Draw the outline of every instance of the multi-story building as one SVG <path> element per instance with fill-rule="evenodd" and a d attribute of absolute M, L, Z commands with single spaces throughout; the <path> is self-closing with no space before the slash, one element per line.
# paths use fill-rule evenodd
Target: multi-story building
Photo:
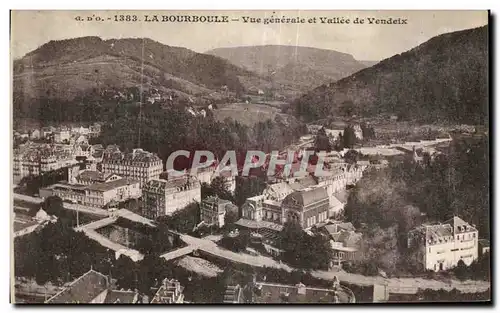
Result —
<path fill-rule="evenodd" d="M 187 206 L 188 204 L 201 201 L 201 188 L 200 184 L 195 178 L 187 177 L 181 177 L 181 178 L 169 180 L 159 179 L 152 179 L 143 186 L 143 214 L 149 218 L 156 218 L 160 216 L 169 215 L 173 214 L 174 212 Z"/>
<path fill-rule="evenodd" d="M 333 252 L 333 258 L 330 266 L 340 267 L 343 261 L 357 261 L 362 255 L 362 234 L 356 231 L 351 222 L 332 221 L 318 228 L 319 232 L 327 236 L 330 240 Z"/>
<path fill-rule="evenodd" d="M 48 126 L 50 127 L 42 127 L 40 133 L 41 137 L 43 138 L 47 138 L 51 136 L 56 130 L 56 128 L 52 126 Z"/>
<path fill-rule="evenodd" d="M 79 127 L 72 127 L 71 129 L 71 133 L 84 135 L 88 135 L 90 131 L 89 128 L 81 126 Z"/>
<path fill-rule="evenodd" d="M 54 142 L 59 143 L 63 143 L 61 142 L 68 141 L 69 143 L 71 136 L 71 134 L 69 130 L 60 130 L 55 132 L 54 133 Z"/>
<path fill-rule="evenodd" d="M 151 304 L 165 304 L 180 303 L 184 303 L 184 296 L 183 292 L 184 288 L 180 283 L 180 282 L 174 279 L 168 280 L 170 279 L 165 278 L 162 283 L 162 286 L 158 289 L 151 302 Z"/>
<path fill-rule="evenodd" d="M 13 170 L 14 182 L 18 182 L 23 178 L 29 176 L 37 176 L 47 172 L 55 170 L 72 165 L 76 163 L 70 150 L 67 149 L 62 145 L 38 144 L 29 142 L 14 150 L 13 163 Z"/>
<path fill-rule="evenodd" d="M 211 226 L 223 227 L 225 222 L 224 221 L 227 210 L 232 210 L 234 206 L 229 200 L 221 199 L 216 196 L 214 197 L 209 197 L 205 199 L 201 202 L 200 211 L 200 221 L 204 222 L 206 225 Z"/>
<path fill-rule="evenodd" d="M 74 185 L 63 183 L 58 183 L 45 188 L 40 189 L 40 197 L 45 198 L 51 196 L 57 196 L 66 201 L 68 201 L 86 206 L 101 208 L 112 202 L 118 203 L 126 201 L 130 199 L 137 199 L 141 197 L 141 190 L 139 186 L 139 181 L 127 178 L 114 179 L 117 177 L 112 175 L 111 179 L 104 182 L 98 182 L 87 185 Z"/>
<path fill-rule="evenodd" d="M 93 146 L 88 144 L 89 143 L 83 143 L 81 144 L 75 144 L 74 147 L 74 151 L 73 153 L 75 157 L 83 157 L 88 158 L 92 156 L 95 152 Z"/>
<path fill-rule="evenodd" d="M 410 231 L 408 235 L 408 247 L 416 252 L 417 258 L 424 269 L 436 271 L 448 270 L 456 266 L 461 259 L 467 265 L 469 265 L 478 258 L 478 232 L 476 228 L 455 215 L 453 218 L 442 223 L 429 225 L 424 224 Z"/>
<path fill-rule="evenodd" d="M 109 147 L 104 151 L 102 163 L 102 171 L 106 173 L 113 173 L 125 177 L 139 180 L 142 188 L 149 180 L 158 179 L 163 169 L 163 164 L 161 159 L 156 154 L 139 149 L 135 149 L 130 153 L 123 153 L 114 147 L 113 147 L 108 150 Z"/>
<path fill-rule="evenodd" d="M 322 222 L 328 219 L 329 199 L 325 188 L 321 187 L 309 188 L 299 191 L 297 191 L 289 195 L 283 200 L 282 209 L 286 221 L 293 221 L 298 223 L 305 229 L 309 228 L 317 223 Z"/>

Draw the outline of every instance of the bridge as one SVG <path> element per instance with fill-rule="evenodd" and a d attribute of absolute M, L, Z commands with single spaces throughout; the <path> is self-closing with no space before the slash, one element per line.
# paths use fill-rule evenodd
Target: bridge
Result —
<path fill-rule="evenodd" d="M 125 255 L 132 259 L 135 262 L 142 260 L 145 257 L 138 251 L 124 246 L 111 240 L 105 236 L 100 234 L 95 230 L 110 225 L 116 222 L 119 217 L 125 218 L 132 221 L 150 226 L 155 227 L 154 223 L 150 220 L 128 210 L 123 209 L 112 213 L 112 215 L 107 217 L 75 228 L 76 231 L 83 231 L 86 236 L 96 241 L 102 246 L 115 251 L 117 259 L 121 255 Z"/>

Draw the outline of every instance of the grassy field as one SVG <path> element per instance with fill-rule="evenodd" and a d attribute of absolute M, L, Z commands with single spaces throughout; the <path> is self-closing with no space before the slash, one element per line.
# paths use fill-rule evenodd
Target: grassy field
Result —
<path fill-rule="evenodd" d="M 217 120 L 222 121 L 228 117 L 238 121 L 239 122 L 246 125 L 251 126 L 259 122 L 264 121 L 270 119 L 274 120 L 277 115 L 283 115 L 280 109 L 273 106 L 258 104 L 248 103 L 250 104 L 242 103 L 233 103 L 218 109 L 214 111 L 215 116 Z"/>

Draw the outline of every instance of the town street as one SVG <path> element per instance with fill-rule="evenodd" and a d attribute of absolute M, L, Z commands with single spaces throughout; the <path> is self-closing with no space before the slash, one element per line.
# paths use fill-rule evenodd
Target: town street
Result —
<path fill-rule="evenodd" d="M 483 292 L 491 287 L 489 282 L 483 281 L 473 281 L 469 280 L 465 281 L 451 280 L 449 282 L 420 278 L 384 278 L 380 276 L 365 276 L 357 274 L 348 273 L 344 271 L 312 271 L 311 274 L 316 277 L 327 280 L 333 280 L 336 275 L 341 282 L 369 286 L 374 284 L 387 285 L 389 293 L 401 293 L 414 294 L 420 289 L 426 289 L 441 290 L 439 289 L 451 290 L 455 288 L 464 293 L 468 293 Z M 236 253 L 217 246 L 217 244 L 210 240 L 197 238 L 188 235 L 180 234 L 180 239 L 193 248 L 183 248 L 182 252 L 186 254 L 190 253 L 194 249 L 199 249 L 209 254 L 235 262 L 259 267 L 271 267 L 283 269 L 289 271 L 295 270 L 291 267 L 266 256 L 257 256 L 241 253 Z M 177 250 L 161 255 L 167 260 L 179 257 L 182 253 L 175 253 Z"/>

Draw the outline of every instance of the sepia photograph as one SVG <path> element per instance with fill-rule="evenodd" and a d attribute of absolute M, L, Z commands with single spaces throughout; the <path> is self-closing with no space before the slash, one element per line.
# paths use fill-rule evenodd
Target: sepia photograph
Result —
<path fill-rule="evenodd" d="M 170 11 L 10 10 L 10 141 L 10 301 L 14 304 L 350 304 L 453 303 L 492 304 L 490 165 L 490 12 L 486 10 L 333 10 L 200 10 Z"/>

